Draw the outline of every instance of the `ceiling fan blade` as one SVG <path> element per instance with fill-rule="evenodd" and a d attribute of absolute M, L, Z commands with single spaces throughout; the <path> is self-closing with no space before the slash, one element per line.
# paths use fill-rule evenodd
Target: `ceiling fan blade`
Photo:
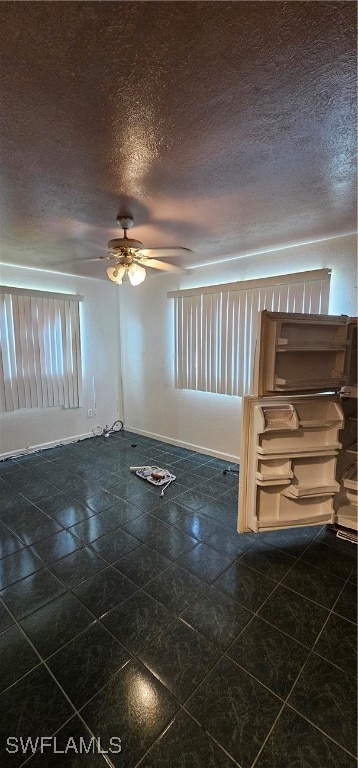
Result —
<path fill-rule="evenodd" d="M 92 262 L 105 260 L 109 258 L 108 256 L 104 255 L 104 256 L 84 258 L 74 258 L 63 260 L 59 260 L 51 262 L 51 266 L 55 266 L 53 265 L 59 266 L 63 265 L 63 266 L 71 264 L 76 264 Z"/>
<path fill-rule="evenodd" d="M 185 274 L 186 270 L 182 268 L 175 265 L 151 258 L 144 258 L 146 257 L 135 260 L 141 265 L 156 269 L 159 269 L 163 271 L 168 272 L 180 274 Z"/>
<path fill-rule="evenodd" d="M 141 252 L 144 256 L 149 258 L 154 257 L 158 254 L 161 257 L 166 258 L 179 256 L 185 253 L 192 253 L 191 249 L 186 248 L 182 247 L 159 247 L 150 249 L 142 248 Z"/>

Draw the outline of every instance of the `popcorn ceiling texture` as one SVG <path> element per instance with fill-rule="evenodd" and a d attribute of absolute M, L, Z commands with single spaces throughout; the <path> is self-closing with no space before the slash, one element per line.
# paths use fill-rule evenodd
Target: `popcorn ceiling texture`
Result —
<path fill-rule="evenodd" d="M 194 249 L 194 256 L 183 256 L 182 265 L 194 264 L 307 239 L 345 233 L 355 229 L 355 174 L 356 146 L 354 125 L 356 41 L 354 2 L 74 2 L 67 3 L 5 2 L 0 4 L 0 35 L 4 52 L 1 70 L 3 195 L 2 232 L 4 261 L 47 268 L 60 259 L 73 257 L 78 265 L 65 270 L 99 277 L 104 275 L 103 264 L 78 264 L 81 257 L 99 255 L 94 245 L 105 247 L 110 236 L 116 236 L 115 219 L 120 208 L 135 215 L 134 235 L 148 246 L 181 245 Z"/>

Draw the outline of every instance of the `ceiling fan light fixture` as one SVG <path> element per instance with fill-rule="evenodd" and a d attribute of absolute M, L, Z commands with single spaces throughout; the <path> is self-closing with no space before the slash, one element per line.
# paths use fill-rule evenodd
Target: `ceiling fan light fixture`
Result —
<path fill-rule="evenodd" d="M 108 267 L 106 271 L 109 278 L 109 279 L 118 284 L 122 284 L 123 278 L 126 272 L 126 268 L 124 265 L 118 264 L 117 266 L 113 267 Z"/>
<path fill-rule="evenodd" d="M 146 270 L 140 265 L 135 263 L 131 263 L 128 267 L 128 276 L 130 281 L 133 286 L 136 286 L 143 282 L 146 276 Z"/>

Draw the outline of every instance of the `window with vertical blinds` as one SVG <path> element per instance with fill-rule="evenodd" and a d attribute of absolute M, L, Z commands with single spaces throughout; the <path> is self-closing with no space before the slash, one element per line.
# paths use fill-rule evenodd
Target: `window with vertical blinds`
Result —
<path fill-rule="evenodd" d="M 257 334 L 259 312 L 264 309 L 272 311 L 324 314 L 328 312 L 330 281 L 330 270 L 324 269 L 263 279 L 190 289 L 168 293 L 168 297 L 174 299 L 175 335 L 175 388 L 188 389 L 239 396 L 252 391 L 252 381 L 255 343 Z"/>
<path fill-rule="evenodd" d="M 5 412 L 21 409 L 42 408 L 61 406 L 68 408 L 80 407 L 82 377 L 79 304 L 82 296 L 50 293 L 0 286 L 0 411 Z"/>

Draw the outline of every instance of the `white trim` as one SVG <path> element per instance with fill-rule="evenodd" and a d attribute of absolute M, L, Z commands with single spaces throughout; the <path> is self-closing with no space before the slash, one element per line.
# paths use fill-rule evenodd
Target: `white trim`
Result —
<path fill-rule="evenodd" d="M 185 448 L 203 454 L 211 456 L 215 458 L 221 459 L 230 463 L 235 464 L 240 462 L 240 457 L 229 454 L 226 454 L 219 451 L 214 451 L 206 447 L 174 439 L 167 436 L 134 428 L 125 424 L 124 428 L 125 432 L 129 432 L 163 442 L 172 445 Z"/>
<path fill-rule="evenodd" d="M 75 435 L 61 439 L 57 439 L 52 441 L 22 448 L 0 454 L 0 462 L 8 458 L 14 457 L 14 458 L 30 454 L 53 447 L 59 447 L 66 444 L 73 443 L 92 437 L 94 437 L 92 430 L 91 432 Z"/>
<path fill-rule="evenodd" d="M 227 291 L 232 292 L 279 285 L 298 283 L 309 281 L 321 281 L 327 279 L 331 274 L 331 269 L 320 269 L 318 270 L 310 270 L 302 272 L 257 279 L 198 287 L 194 288 L 167 292 L 167 298 L 173 298 L 218 293 Z"/>
<path fill-rule="evenodd" d="M 69 294 L 46 291 L 31 289 L 20 288 L 11 286 L 0 285 L 0 293 L 6 294 L 17 295 L 23 295 L 33 297 L 46 298 L 57 299 L 80 302 L 84 300 L 83 296 L 79 294 Z"/>

